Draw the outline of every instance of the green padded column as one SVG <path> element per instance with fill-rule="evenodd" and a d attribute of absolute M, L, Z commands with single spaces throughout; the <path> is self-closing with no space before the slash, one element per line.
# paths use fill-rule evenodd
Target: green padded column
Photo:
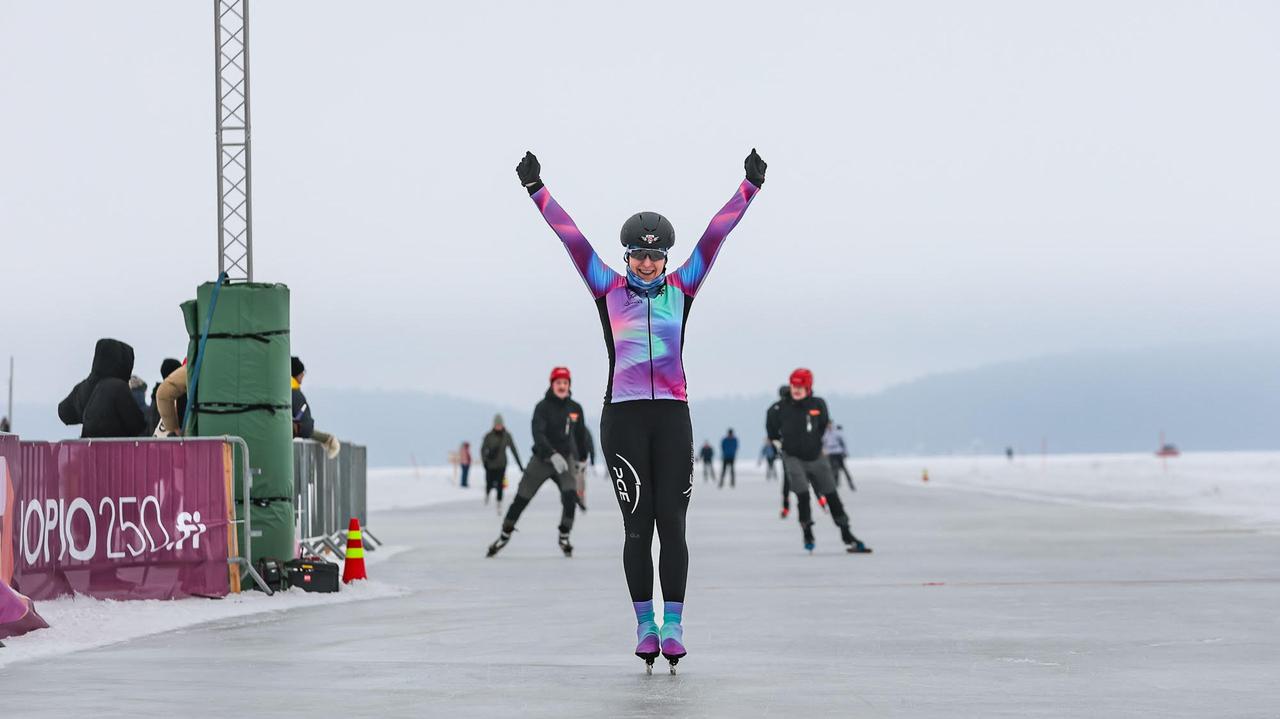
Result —
<path fill-rule="evenodd" d="M 294 557 L 297 551 L 297 546 L 294 533 L 296 521 L 293 502 L 272 501 L 261 504 L 251 502 L 250 509 L 251 530 L 254 534 L 251 561 L 255 562 L 262 557 L 270 557 L 286 561 Z M 243 532 L 244 524 L 237 524 L 238 539 L 243 547 L 244 536 Z M 241 507 L 237 506 L 237 518 L 240 518 Z"/>
<path fill-rule="evenodd" d="M 251 562 L 261 557 L 291 558 L 295 552 L 293 459 L 290 372 L 289 291 L 284 284 L 242 283 L 224 285 L 219 289 L 194 395 L 188 397 L 192 407 L 188 436 L 239 436 L 249 447 L 250 465 L 255 470 L 250 496 L 255 502 L 251 511 L 252 527 L 254 533 Z M 194 368 L 198 344 L 209 315 L 216 283 L 205 283 L 198 288 L 197 299 L 182 306 L 190 341 L 187 367 Z M 237 502 L 243 499 L 243 485 L 237 476 L 235 488 Z M 237 517 L 244 511 L 237 503 Z"/>

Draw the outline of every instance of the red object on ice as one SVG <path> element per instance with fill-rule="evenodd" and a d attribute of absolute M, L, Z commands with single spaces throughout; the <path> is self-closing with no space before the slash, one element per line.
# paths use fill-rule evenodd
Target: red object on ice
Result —
<path fill-rule="evenodd" d="M 363 549 L 362 534 L 358 519 L 353 517 L 349 523 L 347 550 L 346 548 L 342 580 L 344 584 L 356 580 L 363 580 L 367 579 Z"/>

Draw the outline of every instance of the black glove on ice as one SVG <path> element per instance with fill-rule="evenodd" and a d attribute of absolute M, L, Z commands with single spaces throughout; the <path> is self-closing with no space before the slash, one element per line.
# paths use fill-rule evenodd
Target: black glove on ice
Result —
<path fill-rule="evenodd" d="M 536 157 L 532 153 L 527 151 L 526 154 L 518 164 L 516 170 L 521 183 L 528 191 L 531 196 L 544 186 L 540 178 L 540 164 Z"/>
<path fill-rule="evenodd" d="M 745 160 L 744 165 L 746 179 L 758 188 L 762 187 L 765 177 L 765 172 L 767 168 L 767 163 L 759 156 L 754 147 L 751 152 Z"/>

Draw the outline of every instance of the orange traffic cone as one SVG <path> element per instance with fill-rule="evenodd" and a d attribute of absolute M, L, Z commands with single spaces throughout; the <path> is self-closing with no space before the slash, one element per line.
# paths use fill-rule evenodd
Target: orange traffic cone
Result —
<path fill-rule="evenodd" d="M 344 568 L 342 577 L 343 583 L 349 583 L 354 580 L 363 580 L 367 579 L 363 549 L 362 534 L 358 519 L 353 517 L 349 523 L 347 548 L 345 554 Z"/>

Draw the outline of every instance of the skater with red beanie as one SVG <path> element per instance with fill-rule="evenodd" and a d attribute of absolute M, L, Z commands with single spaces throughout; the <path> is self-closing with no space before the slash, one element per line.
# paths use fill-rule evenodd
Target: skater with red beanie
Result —
<path fill-rule="evenodd" d="M 790 375 L 788 396 L 782 399 L 768 415 L 767 426 L 769 439 L 781 443 L 786 480 L 797 497 L 797 506 L 806 549 L 812 553 L 815 544 L 812 528 L 813 522 L 808 490 L 811 483 L 820 500 L 825 499 L 832 518 L 839 530 L 848 553 L 871 553 L 870 549 L 850 531 L 848 518 L 838 493 L 838 487 L 832 474 L 830 463 L 822 456 L 822 438 L 829 421 L 829 413 L 825 401 L 813 395 L 813 373 L 805 368 L 798 368 Z"/>
<path fill-rule="evenodd" d="M 569 541 L 578 499 L 573 463 L 587 461 L 588 442 L 583 410 L 580 404 L 571 399 L 571 375 L 566 367 L 555 367 L 550 374 L 550 384 L 543 399 L 535 407 L 532 420 L 533 445 L 531 458 L 525 469 L 512 502 L 503 521 L 500 536 L 488 549 L 487 556 L 492 557 L 508 544 L 520 515 L 541 486 L 549 479 L 555 479 L 561 494 L 562 514 L 559 529 L 559 545 L 566 557 L 571 556 L 573 548 Z"/>

